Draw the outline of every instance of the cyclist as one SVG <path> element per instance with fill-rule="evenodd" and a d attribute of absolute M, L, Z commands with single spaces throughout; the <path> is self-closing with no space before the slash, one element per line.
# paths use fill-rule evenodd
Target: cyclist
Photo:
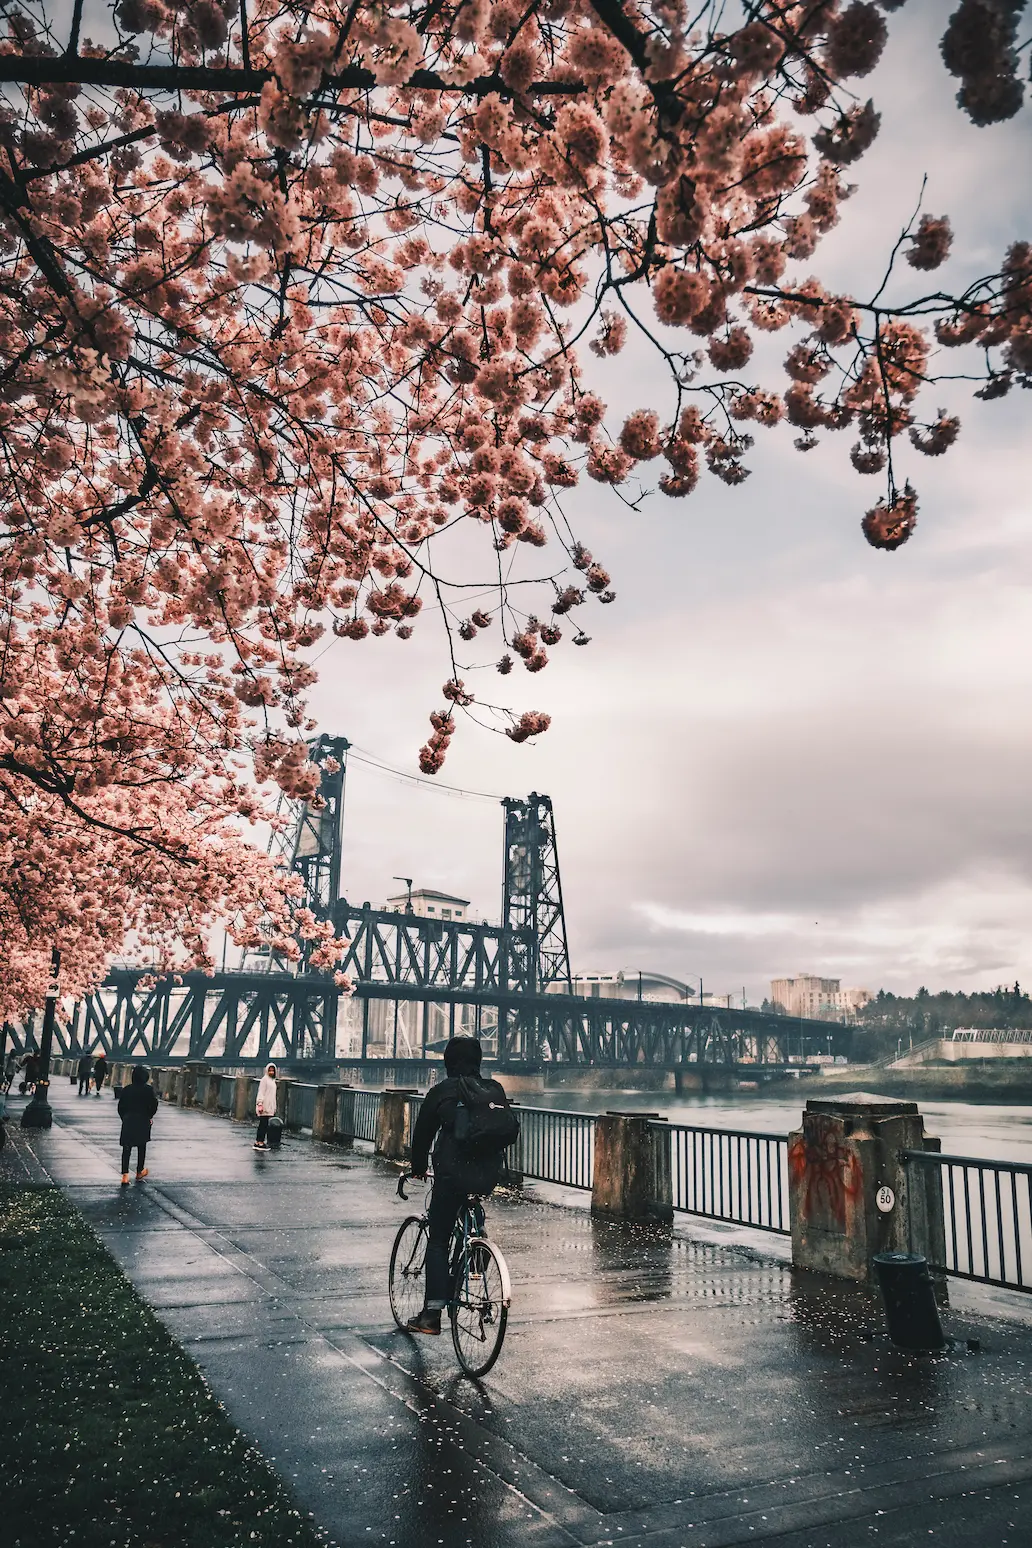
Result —
<path fill-rule="evenodd" d="M 504 1090 L 498 1081 L 481 1079 L 482 1046 L 476 1038 L 454 1037 L 444 1051 L 446 1078 L 431 1088 L 423 1100 L 412 1137 L 411 1156 L 412 1176 L 425 1179 L 433 1145 L 434 1182 L 428 1212 L 428 1239 L 425 1268 L 425 1297 L 423 1310 L 406 1324 L 411 1332 L 438 1336 L 441 1331 L 441 1313 L 449 1301 L 449 1249 L 452 1233 L 464 1203 L 471 1194 L 486 1196 L 497 1186 L 502 1170 L 503 1152 L 470 1154 L 464 1151 L 455 1138 L 455 1122 L 458 1105 L 471 1087 L 482 1100 L 506 1102 Z"/>

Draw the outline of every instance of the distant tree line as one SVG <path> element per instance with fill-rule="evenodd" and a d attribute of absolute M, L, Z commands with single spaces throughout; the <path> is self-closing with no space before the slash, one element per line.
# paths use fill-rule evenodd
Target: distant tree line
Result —
<path fill-rule="evenodd" d="M 882 990 L 858 1012 L 854 1057 L 878 1059 L 894 1052 L 900 1038 L 915 1044 L 937 1036 L 949 1037 L 956 1028 L 1032 1028 L 1032 997 L 1016 981 L 1012 987 L 1000 986 L 990 991 L 962 992 L 941 991 L 934 994 L 922 986 L 914 996 L 901 996 Z"/>

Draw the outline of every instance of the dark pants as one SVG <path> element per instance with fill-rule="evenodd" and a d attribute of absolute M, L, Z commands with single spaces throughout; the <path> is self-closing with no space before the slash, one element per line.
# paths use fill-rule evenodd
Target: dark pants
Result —
<path fill-rule="evenodd" d="M 449 1264 L 449 1248 L 454 1227 L 468 1195 L 466 1187 L 445 1176 L 437 1176 L 434 1181 L 428 1213 L 429 1237 L 426 1255 L 425 1302 L 428 1309 L 439 1309 L 446 1306 L 451 1296 Z"/>
<path fill-rule="evenodd" d="M 97 1094 L 100 1095 L 101 1089 L 105 1081 L 107 1072 L 104 1071 L 94 1076 Z"/>
<path fill-rule="evenodd" d="M 78 1076 L 78 1094 L 83 1094 L 84 1090 L 88 1095 L 91 1077 L 89 1073 Z"/>
<path fill-rule="evenodd" d="M 131 1151 L 135 1148 L 137 1152 L 137 1172 L 143 1171 L 145 1164 L 147 1141 L 137 1145 L 128 1144 L 122 1146 L 122 1174 L 128 1174 Z"/>
<path fill-rule="evenodd" d="M 267 1141 L 268 1132 L 270 1121 L 270 1115 L 261 1115 L 258 1120 L 258 1126 L 256 1138 L 258 1143 L 263 1143 Z"/>

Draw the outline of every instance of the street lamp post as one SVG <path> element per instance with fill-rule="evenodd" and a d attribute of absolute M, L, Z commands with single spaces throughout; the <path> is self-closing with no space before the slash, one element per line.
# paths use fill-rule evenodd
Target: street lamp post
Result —
<path fill-rule="evenodd" d="M 39 1059 L 39 1076 L 32 1099 L 21 1114 L 21 1128 L 49 1129 L 52 1125 L 53 1115 L 48 1099 L 52 1041 L 59 991 L 60 951 L 55 947 L 52 952 L 51 979 L 47 989 Z"/>

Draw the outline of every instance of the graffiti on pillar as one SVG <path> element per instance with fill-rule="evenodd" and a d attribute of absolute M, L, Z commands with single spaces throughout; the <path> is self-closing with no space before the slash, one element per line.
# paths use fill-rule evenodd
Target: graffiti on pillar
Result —
<path fill-rule="evenodd" d="M 801 1213 L 810 1224 L 818 1227 L 844 1229 L 848 1203 L 858 1197 L 862 1189 L 861 1169 L 854 1149 L 844 1138 L 838 1125 L 828 1119 L 808 1122 L 806 1132 L 795 1139 L 789 1149 L 789 1166 L 793 1179 L 801 1191 Z"/>

